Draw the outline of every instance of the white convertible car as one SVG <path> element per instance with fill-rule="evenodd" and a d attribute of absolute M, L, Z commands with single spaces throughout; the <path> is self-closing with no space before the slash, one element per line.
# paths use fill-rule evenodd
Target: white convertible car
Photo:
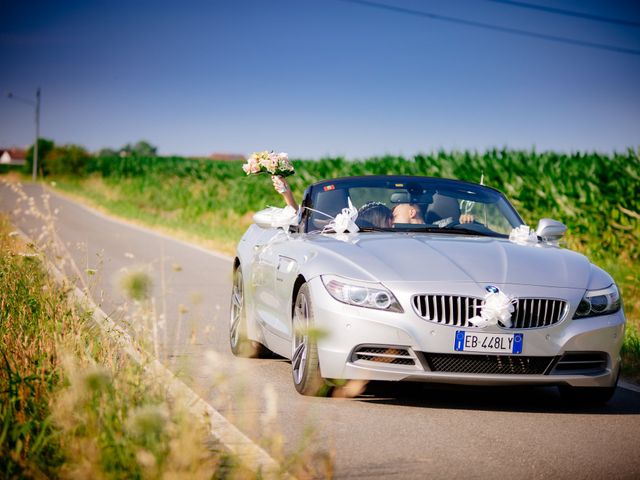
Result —
<path fill-rule="evenodd" d="M 455 180 L 407 176 L 366 176 L 326 180 L 309 186 L 297 215 L 282 223 L 282 211 L 259 212 L 238 245 L 234 263 L 230 323 L 230 346 L 235 355 L 258 356 L 269 350 L 291 360 L 294 387 L 305 396 L 326 392 L 335 380 L 346 379 L 437 382 L 473 385 L 555 385 L 570 399 L 604 403 L 612 396 L 618 379 L 625 321 L 620 295 L 612 277 L 582 255 L 557 245 L 567 229 L 559 222 L 543 218 L 535 231 L 529 229 L 503 194 L 493 188 Z M 406 223 L 391 223 L 390 213 L 411 209 L 415 215 Z M 368 215 L 366 210 L 379 212 L 377 216 Z"/>

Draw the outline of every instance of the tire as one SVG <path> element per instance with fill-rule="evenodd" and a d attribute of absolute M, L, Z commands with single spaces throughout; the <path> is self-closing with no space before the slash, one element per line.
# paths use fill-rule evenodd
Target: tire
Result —
<path fill-rule="evenodd" d="M 230 313 L 229 340 L 231 352 L 236 356 L 250 358 L 258 358 L 265 356 L 266 348 L 258 342 L 247 339 L 246 311 L 245 304 L 243 275 L 240 265 L 233 271 L 233 282 L 230 305 Z"/>
<path fill-rule="evenodd" d="M 330 390 L 329 386 L 321 376 L 316 342 L 312 330 L 315 324 L 314 319 L 314 311 L 308 286 L 305 282 L 300 288 L 297 294 L 294 306 L 292 328 L 292 352 L 291 359 L 293 383 L 299 394 L 310 396 L 326 396 Z"/>
<path fill-rule="evenodd" d="M 562 398 L 566 401 L 572 404 L 577 405 L 594 406 L 606 404 L 613 396 L 617 387 L 618 377 L 612 386 L 608 387 L 573 387 L 565 385 L 559 387 L 559 391 Z"/>

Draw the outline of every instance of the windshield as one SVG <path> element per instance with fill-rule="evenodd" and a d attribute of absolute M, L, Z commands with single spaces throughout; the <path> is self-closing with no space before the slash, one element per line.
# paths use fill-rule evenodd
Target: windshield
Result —
<path fill-rule="evenodd" d="M 453 180 L 424 177 L 389 176 L 367 176 L 331 180 L 318 183 L 310 187 L 304 200 L 303 223 L 307 232 L 322 230 L 342 209 L 348 207 L 348 198 L 358 210 L 357 226 L 363 231 L 428 232 L 499 236 L 508 236 L 513 228 L 523 224 L 522 220 L 513 207 L 500 192 L 484 186 Z"/>

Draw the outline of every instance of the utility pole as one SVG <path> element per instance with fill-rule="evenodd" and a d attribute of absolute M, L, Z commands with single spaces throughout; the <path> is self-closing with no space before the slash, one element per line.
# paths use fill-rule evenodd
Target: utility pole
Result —
<path fill-rule="evenodd" d="M 36 101 L 16 96 L 11 92 L 7 93 L 7 97 L 27 104 L 35 107 L 35 112 L 36 134 L 35 142 L 34 146 L 33 159 L 32 180 L 35 182 L 37 178 L 38 158 L 38 145 L 40 125 L 40 109 L 41 89 L 42 88 L 38 87 L 36 93 Z"/>
<path fill-rule="evenodd" d="M 34 183 L 37 178 L 38 154 L 39 133 L 40 127 L 40 106 L 41 90 L 39 86 L 36 93 L 35 119 L 36 125 L 36 137 L 34 147 L 34 153 L 33 164 L 32 179 Z"/>

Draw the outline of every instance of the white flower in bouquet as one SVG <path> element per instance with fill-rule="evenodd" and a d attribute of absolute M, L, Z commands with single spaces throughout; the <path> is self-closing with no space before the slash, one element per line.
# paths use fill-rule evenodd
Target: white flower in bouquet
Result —
<path fill-rule="evenodd" d="M 294 173 L 295 170 L 288 157 L 287 153 L 282 152 L 278 154 L 277 155 L 278 165 L 277 167 L 279 171 L 284 172 L 289 172 Z"/>

